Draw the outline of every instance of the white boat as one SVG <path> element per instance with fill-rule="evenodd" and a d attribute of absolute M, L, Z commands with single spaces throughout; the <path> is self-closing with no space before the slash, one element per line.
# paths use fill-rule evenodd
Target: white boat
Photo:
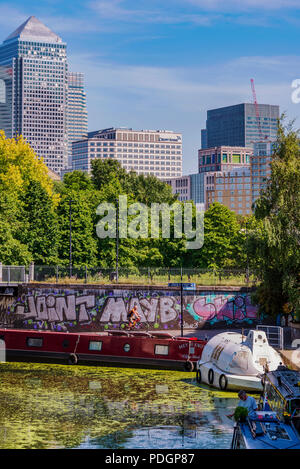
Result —
<path fill-rule="evenodd" d="M 278 352 L 269 345 L 265 332 L 258 330 L 250 330 L 247 336 L 234 332 L 225 332 L 214 336 L 208 341 L 203 350 L 201 358 L 197 363 L 196 372 L 196 378 L 199 383 L 205 383 L 216 388 L 223 390 L 235 390 L 244 389 L 248 391 L 263 391 L 262 381 L 261 383 L 262 376 L 266 370 L 271 371 L 276 370 L 279 365 L 282 365 L 282 359 Z"/>

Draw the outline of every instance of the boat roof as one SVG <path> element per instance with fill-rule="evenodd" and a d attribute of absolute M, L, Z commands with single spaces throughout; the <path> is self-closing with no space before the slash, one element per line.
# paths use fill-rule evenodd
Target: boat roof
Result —
<path fill-rule="evenodd" d="M 288 400 L 291 399 L 300 398 L 300 372 L 296 370 L 291 370 L 288 368 L 283 366 L 279 366 L 277 370 L 267 373 L 267 377 L 269 380 L 280 393 L 284 399 Z"/>
<path fill-rule="evenodd" d="M 275 412 L 257 412 L 257 417 L 254 419 L 249 419 L 244 423 L 238 423 L 247 449 L 300 449 L 300 440 L 298 435 L 292 426 L 278 420 Z"/>
<path fill-rule="evenodd" d="M 175 340 L 188 341 L 197 341 L 202 343 L 207 342 L 195 337 L 178 337 L 171 334 L 167 332 L 153 331 L 140 331 L 112 330 L 108 329 L 104 331 L 92 331 L 80 332 L 58 331 L 45 330 L 31 329 L 22 329 L 4 328 L 0 328 L 0 334 L 6 332 L 19 332 L 29 334 L 63 334 L 74 335 L 107 336 L 135 337 L 139 337 L 155 339 Z"/>

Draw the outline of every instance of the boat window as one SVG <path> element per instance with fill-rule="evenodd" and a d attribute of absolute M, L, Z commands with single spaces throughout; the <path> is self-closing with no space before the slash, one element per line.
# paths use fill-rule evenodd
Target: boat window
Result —
<path fill-rule="evenodd" d="M 276 425 L 276 426 L 267 430 L 267 433 L 271 439 L 279 439 L 290 440 L 290 438 L 286 430 L 282 427 L 278 425 Z"/>
<path fill-rule="evenodd" d="M 92 351 L 101 351 L 102 349 L 102 341 L 90 341 L 89 344 L 89 350 Z"/>
<path fill-rule="evenodd" d="M 291 409 L 291 413 L 295 415 L 296 416 L 300 416 L 300 399 L 294 399 L 290 401 L 291 403 L 290 405 Z"/>
<path fill-rule="evenodd" d="M 125 352 L 129 352 L 130 350 L 130 344 L 126 343 L 123 348 L 123 349 Z"/>
<path fill-rule="evenodd" d="M 271 385 L 267 388 L 267 397 L 269 405 L 270 406 L 272 410 L 277 412 L 282 410 L 284 406 L 284 402 L 281 398 L 279 394 L 277 393 L 275 388 Z"/>
<path fill-rule="evenodd" d="M 169 346 L 165 345 L 155 345 L 155 354 L 158 355 L 168 355 L 169 351 Z"/>
<path fill-rule="evenodd" d="M 32 347 L 42 347 L 43 345 L 43 338 L 37 338 L 27 337 L 27 346 Z"/>
<path fill-rule="evenodd" d="M 69 341 L 68 340 L 64 340 L 62 344 L 63 347 L 65 348 L 69 347 Z"/>

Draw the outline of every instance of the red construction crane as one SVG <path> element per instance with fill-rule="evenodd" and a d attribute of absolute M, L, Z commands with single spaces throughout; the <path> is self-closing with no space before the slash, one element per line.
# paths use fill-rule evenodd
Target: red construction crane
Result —
<path fill-rule="evenodd" d="M 255 107 L 257 123 L 259 131 L 259 135 L 262 142 L 263 141 L 263 137 L 261 128 L 259 112 L 259 109 L 256 96 L 255 88 L 254 84 L 254 80 L 252 79 L 251 78 L 251 83 L 253 98 Z"/>

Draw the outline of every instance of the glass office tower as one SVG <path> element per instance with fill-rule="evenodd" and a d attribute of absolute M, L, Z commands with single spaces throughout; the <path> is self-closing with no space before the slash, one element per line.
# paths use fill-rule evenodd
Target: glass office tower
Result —
<path fill-rule="evenodd" d="M 68 147 L 67 128 L 68 71 L 66 51 L 66 45 L 59 36 L 53 32 L 36 18 L 31 16 L 4 41 L 0 48 L 0 129 L 4 129 L 8 138 L 22 134 L 38 155 L 43 158 L 46 165 L 52 170 L 59 173 L 67 164 Z"/>
<path fill-rule="evenodd" d="M 69 72 L 68 77 L 68 114 L 67 118 L 68 138 L 68 165 L 70 169 L 72 166 L 72 142 L 79 140 L 87 135 L 88 128 L 88 124 L 86 100 L 86 95 L 84 91 L 84 77 L 82 73 L 73 72 Z"/>
<path fill-rule="evenodd" d="M 279 106 L 275 105 L 261 104 L 258 105 L 259 121 L 257 117 L 255 105 L 250 103 L 245 103 L 241 104 L 206 111 L 207 115 L 206 128 L 207 132 L 206 139 L 206 148 L 210 148 L 223 145 L 228 146 L 235 146 L 254 147 L 255 142 L 275 142 L 277 134 L 277 120 L 279 117 Z"/>

